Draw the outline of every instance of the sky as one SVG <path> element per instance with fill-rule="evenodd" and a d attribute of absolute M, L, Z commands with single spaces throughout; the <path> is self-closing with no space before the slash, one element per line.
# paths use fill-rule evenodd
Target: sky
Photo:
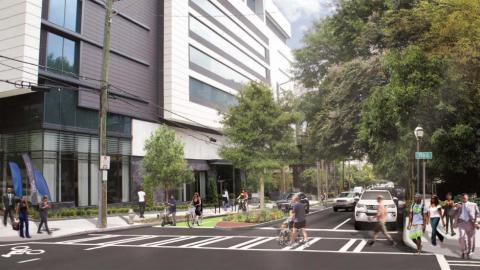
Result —
<path fill-rule="evenodd" d="M 318 19 L 332 14 L 335 10 L 335 0 L 273 0 L 275 4 L 279 7 L 282 12 L 290 22 L 292 26 L 292 38 L 288 41 L 288 45 L 292 48 L 299 48 L 302 44 L 301 42 L 304 32 L 309 29 L 313 22 Z"/>

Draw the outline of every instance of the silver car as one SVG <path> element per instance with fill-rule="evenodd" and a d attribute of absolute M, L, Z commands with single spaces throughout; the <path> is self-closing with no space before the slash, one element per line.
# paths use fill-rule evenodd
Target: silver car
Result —
<path fill-rule="evenodd" d="M 354 211 L 354 209 L 359 197 L 357 193 L 353 192 L 341 192 L 338 197 L 334 199 L 333 209 L 336 213 L 339 209 L 343 209 L 347 211 Z"/>

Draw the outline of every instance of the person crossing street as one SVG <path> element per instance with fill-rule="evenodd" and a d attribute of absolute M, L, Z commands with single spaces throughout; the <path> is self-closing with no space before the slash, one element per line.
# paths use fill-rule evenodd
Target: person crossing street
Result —
<path fill-rule="evenodd" d="M 475 228 L 478 228 L 476 221 L 480 214 L 478 206 L 474 203 L 469 201 L 469 196 L 466 194 L 462 194 L 460 204 L 456 204 L 454 208 L 456 212 L 454 224 L 458 225 L 459 233 L 459 240 L 461 255 L 462 259 L 469 259 L 475 248 Z"/>
<path fill-rule="evenodd" d="M 388 240 L 389 240 L 392 245 L 396 244 L 395 243 L 390 235 L 387 231 L 386 226 L 386 220 L 387 212 L 386 208 L 384 204 L 384 199 L 382 195 L 377 196 L 378 208 L 376 216 L 374 217 L 377 221 L 376 226 L 375 224 L 373 239 L 368 242 L 370 246 L 374 244 L 376 241 L 380 233 L 383 233 Z"/>
<path fill-rule="evenodd" d="M 420 254 L 422 250 L 422 239 L 421 241 L 422 236 L 425 231 L 427 222 L 426 218 L 428 210 L 422 202 L 422 197 L 420 194 L 416 194 L 414 199 L 414 203 L 411 208 L 409 215 L 409 221 L 407 229 L 410 231 L 409 236 L 410 239 L 416 243 L 417 249 L 416 254 Z"/>
<path fill-rule="evenodd" d="M 15 194 L 13 193 L 11 188 L 7 188 L 7 193 L 3 195 L 3 203 L 4 217 L 3 222 L 6 227 L 7 223 L 7 220 L 9 217 L 12 225 L 14 221 L 15 203 Z"/>

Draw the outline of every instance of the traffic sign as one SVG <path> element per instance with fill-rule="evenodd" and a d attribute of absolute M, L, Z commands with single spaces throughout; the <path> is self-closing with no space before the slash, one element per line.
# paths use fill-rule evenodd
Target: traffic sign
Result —
<path fill-rule="evenodd" d="M 416 152 L 415 155 L 416 159 L 432 159 L 433 155 L 432 152 Z"/>

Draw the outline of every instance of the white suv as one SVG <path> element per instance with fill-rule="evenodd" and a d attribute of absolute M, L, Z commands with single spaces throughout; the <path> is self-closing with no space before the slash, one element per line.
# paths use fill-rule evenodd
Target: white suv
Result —
<path fill-rule="evenodd" d="M 396 228 L 397 218 L 397 206 L 389 191 L 387 190 L 366 190 L 362 195 L 360 199 L 356 204 L 354 216 L 355 220 L 355 229 L 360 231 L 362 223 L 369 223 L 376 222 L 376 219 L 372 218 L 377 214 L 378 207 L 377 196 L 382 195 L 384 199 L 384 204 L 387 210 L 387 215 L 386 220 L 388 227 L 392 229 Z"/>

